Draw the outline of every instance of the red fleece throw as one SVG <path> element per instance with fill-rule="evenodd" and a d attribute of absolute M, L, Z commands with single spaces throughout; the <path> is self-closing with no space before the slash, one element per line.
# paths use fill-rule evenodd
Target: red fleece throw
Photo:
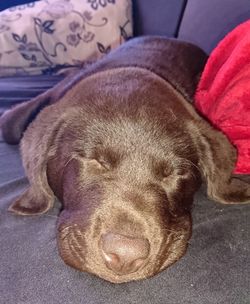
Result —
<path fill-rule="evenodd" d="M 241 174 L 250 174 L 250 20 L 237 27 L 224 38 L 214 50 L 208 60 L 204 70 L 199 84 L 197 90 L 195 98 L 195 103 L 197 108 L 215 127 L 223 132 L 236 147 L 238 151 L 238 157 L 234 173 Z"/>

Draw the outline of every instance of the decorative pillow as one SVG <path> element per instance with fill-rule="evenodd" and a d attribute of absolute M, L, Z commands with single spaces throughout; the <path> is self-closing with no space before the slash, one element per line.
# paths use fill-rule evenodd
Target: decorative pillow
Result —
<path fill-rule="evenodd" d="M 131 0 L 42 0 L 10 8 L 0 13 L 0 76 L 4 76 L 20 74 L 38 74 L 55 73 L 67 67 L 74 67 L 84 63 L 95 60 L 106 54 L 132 36 L 132 17 Z"/>

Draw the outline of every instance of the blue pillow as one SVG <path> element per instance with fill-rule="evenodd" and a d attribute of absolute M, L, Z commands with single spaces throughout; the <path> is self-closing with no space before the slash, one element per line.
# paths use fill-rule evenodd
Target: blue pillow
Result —
<path fill-rule="evenodd" d="M 4 0 L 6 1 L 1 1 L 0 4 L 0 11 L 10 7 L 18 5 L 25 4 L 37 1 L 38 0 Z"/>

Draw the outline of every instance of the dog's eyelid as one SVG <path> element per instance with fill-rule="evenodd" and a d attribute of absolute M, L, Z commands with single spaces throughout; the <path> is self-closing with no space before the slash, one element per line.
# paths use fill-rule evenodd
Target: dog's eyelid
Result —
<path fill-rule="evenodd" d="M 164 181 L 164 180 L 168 179 L 168 177 L 172 175 L 174 171 L 174 169 L 171 164 L 167 163 L 168 162 L 164 162 L 160 164 L 160 165 L 156 167 L 156 173 L 159 178 Z"/>
<path fill-rule="evenodd" d="M 110 170 L 110 168 L 107 164 L 103 164 L 105 163 L 99 161 L 98 159 L 94 158 L 84 158 L 84 160 L 85 168 L 89 170 L 95 170 L 92 172 L 105 172 Z"/>
<path fill-rule="evenodd" d="M 190 171 L 186 168 L 182 168 L 180 167 L 176 169 L 176 174 L 180 176 L 184 176 L 188 174 L 189 172 Z"/>
<path fill-rule="evenodd" d="M 72 153 L 75 157 L 76 158 L 86 158 L 86 154 L 85 151 L 79 148 L 75 148 L 75 146 L 72 151 Z"/>
<path fill-rule="evenodd" d="M 100 153 L 95 152 L 93 153 L 88 153 L 87 155 L 84 153 L 80 153 L 78 152 L 77 154 L 79 157 L 84 159 L 87 163 L 97 166 L 99 165 L 99 168 L 102 169 L 110 170 L 113 168 L 114 164 L 115 163 L 110 160 L 109 161 L 109 157 L 104 155 Z"/>
<path fill-rule="evenodd" d="M 109 170 L 114 169 L 117 167 L 120 162 L 122 157 L 121 158 L 121 153 L 116 153 L 113 151 L 108 150 L 110 149 L 105 149 L 105 151 L 98 153 L 97 152 L 94 158 L 105 168 Z"/>
<path fill-rule="evenodd" d="M 109 162 L 104 159 L 100 158 L 99 159 L 95 159 L 101 166 L 107 170 L 110 170 L 111 168 L 111 166 Z"/>
<path fill-rule="evenodd" d="M 165 178 L 170 176 L 173 172 L 173 168 L 170 166 L 168 166 L 164 168 L 163 173 L 163 177 Z"/>

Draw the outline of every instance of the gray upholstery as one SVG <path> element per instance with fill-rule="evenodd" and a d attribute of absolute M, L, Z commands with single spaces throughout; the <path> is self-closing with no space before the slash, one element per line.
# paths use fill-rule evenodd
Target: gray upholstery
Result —
<path fill-rule="evenodd" d="M 164 35 L 168 37 L 175 37 L 178 31 L 179 26 L 181 19 L 187 0 L 167 0 L 159 0 L 155 1 L 149 0 L 133 0 L 134 24 L 134 33 L 136 36 L 141 35 Z"/>
<path fill-rule="evenodd" d="M 230 31 L 236 26 L 250 18 L 250 4 L 249 0 L 188 0 L 188 1 L 180 27 L 178 38 L 184 40 L 191 42 L 198 45 L 208 53 L 212 51 L 220 40 Z"/>
<path fill-rule="evenodd" d="M 46 90 L 50 88 L 63 79 L 64 76 L 60 75 L 38 75 L 34 76 L 19 76 L 0 78 L 0 116 L 4 111 L 17 104 L 23 102 L 40 94 Z"/>

